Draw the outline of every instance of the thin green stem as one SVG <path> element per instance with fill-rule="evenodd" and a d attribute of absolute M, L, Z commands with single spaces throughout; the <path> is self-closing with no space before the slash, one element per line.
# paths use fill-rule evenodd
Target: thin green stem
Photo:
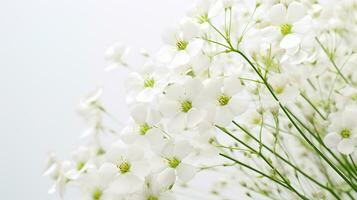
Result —
<path fill-rule="evenodd" d="M 334 67 L 335 68 L 337 72 L 341 77 L 347 84 L 349 83 L 348 80 L 342 73 L 335 62 L 333 58 L 328 51 L 328 50 L 321 42 L 318 38 L 319 37 L 315 37 L 315 39 L 323 50 L 326 55 L 331 62 Z"/>
<path fill-rule="evenodd" d="M 286 159 L 266 145 L 264 144 L 261 145 L 270 152 L 277 156 L 277 158 L 278 158 L 293 168 L 300 173 L 313 182 L 317 185 L 324 189 L 325 189 L 331 193 L 335 198 L 340 200 L 340 199 L 336 193 L 330 188 L 321 183 L 316 180 L 299 168 Z M 255 137 L 247 130 L 238 124 L 237 122 L 233 121 L 234 124 L 241 130 L 248 135 L 254 140 L 257 142 L 259 142 L 259 140 Z"/>

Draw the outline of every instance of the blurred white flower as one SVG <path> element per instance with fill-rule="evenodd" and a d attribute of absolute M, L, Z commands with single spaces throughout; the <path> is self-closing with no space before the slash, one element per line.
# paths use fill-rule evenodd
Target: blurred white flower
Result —
<path fill-rule="evenodd" d="M 109 71 L 110 71 L 115 69 L 121 66 L 128 66 L 126 59 L 130 51 L 130 48 L 127 46 L 121 43 L 117 43 L 115 44 L 109 48 L 108 49 L 105 54 L 105 58 L 110 62 L 110 65 L 104 70 Z"/>
<path fill-rule="evenodd" d="M 329 132 L 327 136 L 325 136 L 324 141 L 326 145 L 332 148 L 337 148 L 338 151 L 344 154 L 350 154 L 354 152 L 357 144 L 357 117 L 356 119 L 357 113 L 357 107 L 351 108 L 347 108 L 340 113 L 336 113 L 330 116 L 330 120 L 331 124 L 329 127 Z"/>

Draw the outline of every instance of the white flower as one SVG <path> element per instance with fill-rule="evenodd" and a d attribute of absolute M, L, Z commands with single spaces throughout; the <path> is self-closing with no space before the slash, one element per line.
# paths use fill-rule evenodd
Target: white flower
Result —
<path fill-rule="evenodd" d="M 166 174 L 169 176 L 165 176 L 163 173 L 160 177 L 156 174 L 153 175 L 148 177 L 147 177 L 144 189 L 140 194 L 135 197 L 136 200 L 175 200 L 173 193 L 170 189 L 175 182 L 175 178 L 176 178 L 174 174 Z"/>
<path fill-rule="evenodd" d="M 82 199 L 87 200 L 100 200 L 109 199 L 106 192 L 107 188 L 112 182 L 115 178 L 116 170 L 108 164 L 103 164 L 99 169 L 93 168 L 91 169 L 81 177 L 78 181 L 83 193 Z"/>
<path fill-rule="evenodd" d="M 199 79 L 187 77 L 182 84 L 178 83 L 175 83 L 168 86 L 165 91 L 165 95 L 160 99 L 159 106 L 160 110 L 164 117 L 164 118 L 168 119 L 167 127 L 170 132 L 175 133 L 179 133 L 188 128 L 192 128 L 198 125 L 203 119 L 206 113 L 199 108 L 203 103 L 200 98 L 200 93 L 202 92 L 203 86 Z"/>
<path fill-rule="evenodd" d="M 174 141 L 176 142 L 171 142 L 167 143 L 166 147 L 162 150 L 162 156 L 164 160 L 165 160 L 167 164 L 167 168 L 160 173 L 159 177 L 164 175 L 164 177 L 171 176 L 175 173 L 178 178 L 178 179 L 184 182 L 187 182 L 192 179 L 197 172 L 197 169 L 186 161 L 188 157 L 192 151 L 192 147 L 189 143 L 188 141 Z M 161 180 L 165 180 L 163 179 L 161 178 Z"/>
<path fill-rule="evenodd" d="M 294 1 L 289 4 L 288 8 L 283 4 L 277 4 L 272 7 L 269 12 L 269 18 L 273 26 L 274 27 L 268 27 L 272 32 L 269 33 L 273 36 L 282 38 L 280 42 L 280 47 L 284 49 L 293 49 L 297 47 L 301 42 L 302 35 L 308 31 L 311 24 L 310 19 L 306 17 L 306 10 L 303 4 Z"/>
<path fill-rule="evenodd" d="M 197 26 L 192 21 L 188 19 L 184 19 L 179 27 L 171 30 L 167 32 L 164 36 L 164 41 L 167 45 L 160 50 L 158 54 L 158 58 L 161 62 L 169 64 L 173 66 L 173 67 L 187 64 L 193 56 L 197 55 L 200 51 L 203 44 L 202 40 L 195 38 L 199 35 L 199 30 Z"/>
<path fill-rule="evenodd" d="M 187 13 L 188 15 L 189 16 L 195 19 L 200 23 L 204 23 L 208 21 L 210 19 L 218 15 L 222 8 L 222 6 L 221 2 L 213 0 L 199 0 L 189 9 Z"/>
<path fill-rule="evenodd" d="M 126 59 L 129 53 L 130 49 L 130 48 L 125 45 L 120 43 L 116 43 L 107 50 L 105 54 L 106 59 L 110 61 L 112 63 L 104 70 L 109 71 L 113 70 L 121 66 L 127 66 L 127 64 Z"/>
<path fill-rule="evenodd" d="M 43 173 L 45 174 L 42 175 L 51 177 L 55 182 L 49 190 L 47 193 L 52 194 L 56 192 L 61 196 L 59 197 L 63 197 L 65 191 L 65 187 L 68 183 L 70 180 L 66 175 L 67 172 L 73 169 L 73 164 L 69 161 L 65 161 L 61 162 L 56 160 L 52 160 L 51 163 L 53 164 L 49 164 L 47 170 Z"/>
<path fill-rule="evenodd" d="M 80 109 L 82 112 L 89 111 L 94 110 L 92 109 L 97 109 L 99 104 L 99 100 L 103 93 L 103 89 L 101 88 L 99 88 L 95 90 L 87 95 L 81 100 L 80 105 Z"/>
<path fill-rule="evenodd" d="M 275 93 L 281 102 L 285 104 L 295 100 L 299 94 L 299 92 L 296 87 L 296 86 L 290 83 L 290 80 L 288 75 L 286 74 L 275 74 L 270 77 L 269 77 L 268 81 Z"/>
<path fill-rule="evenodd" d="M 207 115 L 213 123 L 221 126 L 225 126 L 231 123 L 234 118 L 248 109 L 249 103 L 244 94 L 239 92 L 243 89 L 242 88 L 240 81 L 237 77 L 233 76 L 226 78 L 218 78 L 209 80 L 206 84 L 205 89 L 205 93 L 204 98 L 208 104 L 207 109 L 209 113 Z"/>
<path fill-rule="evenodd" d="M 165 68 L 151 63 L 147 63 L 139 72 L 134 72 L 130 74 L 126 85 L 128 93 L 126 100 L 130 103 L 138 101 L 141 102 L 148 102 L 152 101 L 155 96 L 162 91 L 165 86 L 166 82 L 165 76 L 166 77 L 169 71 Z"/>
<path fill-rule="evenodd" d="M 131 145 L 126 147 L 122 147 L 122 144 L 118 143 L 113 145 L 108 151 L 106 155 L 109 162 L 111 162 L 107 165 L 116 170 L 116 177 L 112 184 L 110 185 L 108 189 L 110 193 L 119 195 L 126 194 L 131 194 L 136 192 L 142 188 L 146 175 L 151 171 L 149 164 L 145 158 L 145 153 L 141 147 L 136 145 Z"/>
<path fill-rule="evenodd" d="M 331 124 L 329 128 L 329 133 L 324 137 L 324 142 L 328 147 L 335 148 L 340 152 L 344 154 L 349 154 L 353 153 L 357 144 L 357 117 L 356 119 L 357 113 L 357 107 L 353 107 L 351 108 L 347 108 L 340 113 L 336 113 L 330 116 L 330 120 Z"/>
<path fill-rule="evenodd" d="M 89 167 L 90 169 L 92 165 L 90 161 L 91 157 L 91 152 L 89 148 L 85 146 L 82 146 L 72 153 L 72 160 L 73 160 L 75 164 L 75 168 L 66 172 L 66 176 L 70 179 L 74 180 L 80 177 L 81 174 L 85 172 Z"/>

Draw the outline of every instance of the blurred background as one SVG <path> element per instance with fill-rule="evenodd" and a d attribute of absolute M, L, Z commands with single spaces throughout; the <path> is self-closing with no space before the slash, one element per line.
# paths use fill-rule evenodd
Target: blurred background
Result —
<path fill-rule="evenodd" d="M 191 1 L 187 0 L 139 0 L 135 1 L 122 0 L 0 0 L 0 104 L 0 192 L 2 200 L 46 200 L 58 199 L 57 197 L 48 195 L 47 191 L 51 184 L 47 177 L 42 177 L 48 152 L 55 151 L 62 158 L 69 158 L 70 152 L 80 143 L 79 136 L 86 129 L 85 124 L 76 111 L 78 103 L 82 96 L 98 87 L 109 88 L 105 97 L 118 118 L 124 120 L 126 115 L 122 83 L 126 74 L 126 70 L 119 70 L 109 73 L 103 72 L 107 64 L 103 56 L 106 49 L 112 44 L 119 41 L 133 46 L 133 50 L 146 49 L 153 53 L 161 46 L 161 36 L 165 28 L 177 22 L 183 16 Z"/>

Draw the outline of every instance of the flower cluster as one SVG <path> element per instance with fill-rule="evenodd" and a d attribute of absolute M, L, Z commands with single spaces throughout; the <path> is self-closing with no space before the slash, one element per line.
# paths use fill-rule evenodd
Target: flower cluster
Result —
<path fill-rule="evenodd" d="M 86 98 L 81 104 L 81 112 L 89 122 L 90 128 L 84 135 L 87 143 L 76 150 L 70 160 L 62 161 L 51 155 L 46 173 L 56 182 L 50 191 L 58 191 L 62 196 L 66 186 L 72 184 L 79 186 L 85 200 L 172 200 L 176 198 L 175 192 L 190 182 L 196 174 L 213 170 L 230 176 L 223 180 L 213 181 L 210 195 L 230 199 L 235 197 L 225 193 L 229 185 L 239 185 L 247 198 L 258 199 L 263 196 L 269 199 L 357 199 L 357 167 L 355 163 L 357 139 L 357 41 L 354 37 L 357 33 L 357 2 L 353 0 L 200 0 L 194 4 L 180 23 L 165 33 L 163 38 L 165 45 L 138 70 L 133 69 L 127 81 L 127 101 L 131 117 L 122 129 L 114 131 L 105 124 L 105 119 L 112 117 L 99 100 L 103 91 L 98 90 Z M 117 44 L 108 50 L 107 57 L 111 61 L 110 70 L 122 65 L 131 69 L 129 63 L 123 59 L 129 51 L 124 45 Z"/>

